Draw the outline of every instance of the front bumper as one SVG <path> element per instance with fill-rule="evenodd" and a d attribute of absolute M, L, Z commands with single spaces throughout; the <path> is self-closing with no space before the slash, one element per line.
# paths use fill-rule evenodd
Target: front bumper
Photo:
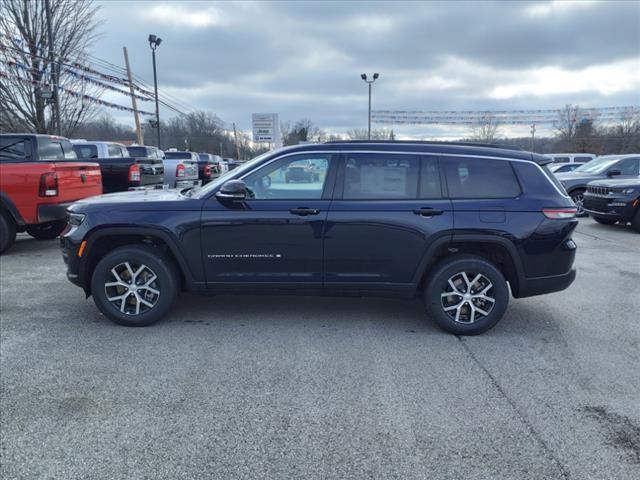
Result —
<path fill-rule="evenodd" d="M 66 220 L 66 210 L 72 203 L 63 203 L 61 204 L 42 204 L 37 207 L 37 211 L 38 223 L 47 223 Z"/>
<path fill-rule="evenodd" d="M 627 196 L 609 196 L 591 195 L 586 193 L 584 197 L 584 208 L 586 212 L 592 215 L 616 219 L 622 221 L 629 221 L 633 218 L 636 209 L 635 206 L 639 200 L 635 199 L 631 199 Z"/>

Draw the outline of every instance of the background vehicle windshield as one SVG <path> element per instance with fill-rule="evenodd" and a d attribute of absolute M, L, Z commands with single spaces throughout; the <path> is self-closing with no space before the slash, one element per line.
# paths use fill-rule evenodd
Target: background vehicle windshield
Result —
<path fill-rule="evenodd" d="M 574 170 L 574 172 L 579 172 L 591 174 L 597 174 L 602 172 L 621 158 L 617 156 L 608 156 L 606 157 L 601 157 L 597 159 L 591 161 Z"/>

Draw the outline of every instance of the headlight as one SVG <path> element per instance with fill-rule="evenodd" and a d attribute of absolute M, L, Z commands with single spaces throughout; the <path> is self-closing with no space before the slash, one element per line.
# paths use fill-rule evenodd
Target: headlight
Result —
<path fill-rule="evenodd" d="M 87 215 L 76 213 L 69 213 L 68 219 L 68 223 L 73 226 L 78 226 L 82 224 L 86 216 Z"/>
<path fill-rule="evenodd" d="M 622 192 L 623 194 L 628 195 L 633 194 L 635 192 L 635 188 L 626 188 L 628 189 L 623 189 Z"/>

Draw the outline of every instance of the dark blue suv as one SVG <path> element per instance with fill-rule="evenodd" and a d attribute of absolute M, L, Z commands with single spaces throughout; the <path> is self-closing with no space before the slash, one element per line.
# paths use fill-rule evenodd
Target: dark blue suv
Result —
<path fill-rule="evenodd" d="M 566 289 L 575 279 L 574 261 L 576 246 L 570 237 L 577 223 L 575 205 L 545 165 L 552 160 L 540 155 L 495 146 L 420 142 L 337 142 L 291 147 L 268 152 L 202 187 L 105 195 L 78 202 L 69 208 L 69 225 L 60 239 L 69 279 L 88 293 L 106 316 L 120 324 L 135 326 L 153 324 L 168 312 L 180 291 L 219 293 L 250 293 L 358 296 L 376 295 L 424 298 L 428 315 L 447 331 L 457 334 L 480 334 L 495 325 L 505 313 L 510 293 L 517 298 Z M 300 165 L 315 171 L 309 182 L 287 182 L 287 172 Z"/>

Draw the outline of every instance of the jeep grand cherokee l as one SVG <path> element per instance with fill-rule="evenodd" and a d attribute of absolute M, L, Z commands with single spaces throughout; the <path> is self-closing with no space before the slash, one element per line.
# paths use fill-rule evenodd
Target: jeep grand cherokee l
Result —
<path fill-rule="evenodd" d="M 617 222 L 624 223 L 630 222 L 635 231 L 640 232 L 640 176 L 634 178 L 601 180 L 590 182 L 584 195 L 584 209 L 598 222 L 602 224 L 611 225 Z"/>
<path fill-rule="evenodd" d="M 588 214 L 583 209 L 584 195 L 588 183 L 595 180 L 604 179 L 615 177 L 622 178 L 634 178 L 640 176 L 640 154 L 627 154 L 623 155 L 611 155 L 599 157 L 570 172 L 555 174 L 560 181 L 578 208 L 578 216 L 585 216 Z"/>
<path fill-rule="evenodd" d="M 69 226 L 60 239 L 69 280 L 83 288 L 107 317 L 122 325 L 151 325 L 166 314 L 181 290 L 216 293 L 287 293 L 359 296 L 380 295 L 407 297 L 422 296 L 429 316 L 445 330 L 461 335 L 478 334 L 497 324 L 507 308 L 510 293 L 517 298 L 564 290 L 573 282 L 576 246 L 570 237 L 577 223 L 575 205 L 545 166 L 550 158 L 525 152 L 484 146 L 411 142 L 336 142 L 289 147 L 266 153 L 205 186 L 182 190 L 104 195 L 69 207 Z M 312 161 L 320 175 L 310 183 L 287 184 L 283 174 L 291 164 Z"/>

